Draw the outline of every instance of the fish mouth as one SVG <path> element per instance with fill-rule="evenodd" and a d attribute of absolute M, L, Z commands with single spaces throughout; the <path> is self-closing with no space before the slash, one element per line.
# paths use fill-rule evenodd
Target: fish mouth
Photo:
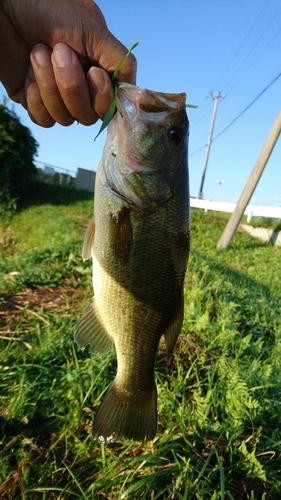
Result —
<path fill-rule="evenodd" d="M 126 83 L 118 83 L 118 89 L 117 100 L 118 130 L 120 149 L 123 149 L 124 168 L 119 172 L 123 175 L 127 175 L 131 172 L 141 170 L 162 171 L 164 167 L 155 164 L 155 160 L 150 162 L 148 158 L 144 159 L 140 152 L 130 140 L 135 132 L 137 126 L 141 123 L 148 126 L 149 122 L 156 124 L 163 123 L 169 119 L 170 114 L 185 107 L 186 94 L 163 93 L 141 88 L 137 86 Z M 126 143 L 126 148 L 123 147 Z"/>
<path fill-rule="evenodd" d="M 118 83 L 117 110 L 122 113 L 123 112 L 132 118 L 134 117 L 138 108 L 146 113 L 156 113 L 169 112 L 177 108 L 181 108 L 186 102 L 186 93 L 163 93 L 141 88 L 127 83 Z"/>

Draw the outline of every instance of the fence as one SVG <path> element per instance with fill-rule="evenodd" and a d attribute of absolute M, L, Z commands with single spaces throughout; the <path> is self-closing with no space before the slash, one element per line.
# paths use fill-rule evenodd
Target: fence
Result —
<path fill-rule="evenodd" d="M 70 173 L 75 174 L 74 171 L 55 166 L 38 161 L 35 161 L 36 165 L 38 168 L 43 170 L 43 172 L 51 177 L 55 174 L 57 170 L 63 170 L 65 173 L 60 174 L 59 180 L 59 184 L 74 185 L 76 189 L 86 189 L 90 191 L 94 191 L 96 172 L 87 170 L 82 168 L 78 168 L 76 176 L 71 177 Z M 230 213 L 234 211 L 236 204 L 216 201 L 206 200 L 190 197 L 190 206 L 193 208 L 198 208 L 207 211 L 209 210 Z M 281 220 L 281 207 L 272 207 L 248 205 L 244 213 L 247 217 L 247 222 L 250 222 L 251 218 L 254 217 L 275 218 Z M 39 164 L 44 165 L 44 171 L 40 165 Z"/>
<path fill-rule="evenodd" d="M 234 203 L 229 203 L 207 200 L 203 200 L 195 198 L 190 198 L 190 207 L 195 208 L 203 209 L 206 211 L 210 210 L 215 211 L 231 213 L 235 210 L 236 204 Z M 281 207 L 258 206 L 252 205 L 248 205 L 244 213 L 247 217 L 247 222 L 251 222 L 250 221 L 252 217 L 260 217 L 281 219 Z"/>
<path fill-rule="evenodd" d="M 75 172 L 71 170 L 49 164 L 39 161 L 35 161 L 35 164 L 38 170 L 38 175 L 39 179 L 50 184 L 56 184 L 73 187 L 74 185 Z"/>
<path fill-rule="evenodd" d="M 39 178 L 50 184 L 58 184 L 66 186 L 74 187 L 77 189 L 83 189 L 88 190 L 93 192 L 95 184 L 95 178 L 96 172 L 87 170 L 82 168 L 78 168 L 76 173 L 75 171 L 52 165 L 44 162 L 36 161 L 35 163 L 39 173 Z"/>

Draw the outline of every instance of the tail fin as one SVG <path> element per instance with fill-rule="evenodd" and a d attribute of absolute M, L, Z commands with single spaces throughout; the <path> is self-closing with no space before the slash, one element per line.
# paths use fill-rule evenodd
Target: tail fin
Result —
<path fill-rule="evenodd" d="M 137 441 L 151 440 L 155 436 L 157 425 L 157 394 L 155 382 L 149 391 L 140 391 L 133 393 L 123 389 L 119 386 L 114 380 L 107 392 L 97 413 L 93 425 L 93 435 L 100 441 L 108 444 L 116 441 L 123 437 Z"/>

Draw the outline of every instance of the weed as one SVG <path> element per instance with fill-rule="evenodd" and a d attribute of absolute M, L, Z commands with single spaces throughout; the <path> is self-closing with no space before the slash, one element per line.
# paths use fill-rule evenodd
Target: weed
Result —
<path fill-rule="evenodd" d="M 167 363 L 162 341 L 156 363 L 156 376 L 158 391 L 158 432 L 153 442 L 137 443 L 124 440 L 106 447 L 92 439 L 91 432 L 92 418 L 116 370 L 116 358 L 113 351 L 101 357 L 80 351 L 72 340 L 73 327 L 91 295 L 91 265 L 83 264 L 80 256 L 84 230 L 91 215 L 93 201 L 85 200 L 61 205 L 48 205 L 28 207 L 12 217 L 9 223 L 11 242 L 3 246 L 0 267 L 0 394 L 1 408 L 0 431 L 0 499 L 67 499 L 230 500 L 273 500 L 281 498 L 281 330 L 280 248 L 256 241 L 247 234 L 237 233 L 230 249 L 220 253 L 215 248 L 227 218 L 223 215 L 192 211 L 192 247 L 185 287 L 185 312 L 183 328 L 172 357 Z"/>

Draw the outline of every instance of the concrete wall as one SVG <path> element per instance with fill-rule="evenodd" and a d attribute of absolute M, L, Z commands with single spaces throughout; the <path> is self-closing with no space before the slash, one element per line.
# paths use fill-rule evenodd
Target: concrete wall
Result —
<path fill-rule="evenodd" d="M 82 168 L 78 168 L 76 177 L 75 181 L 75 185 L 76 189 L 83 189 L 88 190 L 92 192 L 94 192 L 96 172 L 87 170 Z"/>
<path fill-rule="evenodd" d="M 262 240 L 262 241 L 269 242 L 276 245 L 281 246 L 281 231 L 274 231 L 273 229 L 254 227 L 250 225 L 242 224 L 241 223 L 241 227 L 247 232 L 253 236 L 258 238 Z"/>

